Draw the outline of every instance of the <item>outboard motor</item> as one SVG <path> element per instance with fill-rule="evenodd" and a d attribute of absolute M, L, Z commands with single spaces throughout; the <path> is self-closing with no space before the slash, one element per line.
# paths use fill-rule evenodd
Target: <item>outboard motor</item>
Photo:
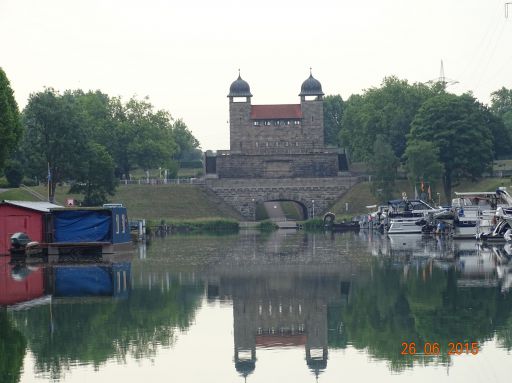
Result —
<path fill-rule="evenodd" d="M 11 248 L 15 250 L 21 250 L 25 248 L 27 244 L 31 242 L 31 241 L 27 234 L 22 232 L 17 232 L 12 235 L 10 239 L 11 243 Z"/>
<path fill-rule="evenodd" d="M 40 254 L 41 250 L 39 242 L 32 241 L 26 233 L 21 232 L 17 232 L 12 235 L 10 239 L 11 243 L 10 251 L 11 255 L 23 255 L 21 256 Z"/>

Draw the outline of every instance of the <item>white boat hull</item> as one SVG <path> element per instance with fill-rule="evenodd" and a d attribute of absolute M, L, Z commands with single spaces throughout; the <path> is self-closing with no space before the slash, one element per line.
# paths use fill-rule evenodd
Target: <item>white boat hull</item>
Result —
<path fill-rule="evenodd" d="M 418 220 L 417 218 L 413 220 L 391 220 L 389 228 L 387 233 L 390 235 L 399 234 L 422 234 L 422 226 L 415 224 Z"/>

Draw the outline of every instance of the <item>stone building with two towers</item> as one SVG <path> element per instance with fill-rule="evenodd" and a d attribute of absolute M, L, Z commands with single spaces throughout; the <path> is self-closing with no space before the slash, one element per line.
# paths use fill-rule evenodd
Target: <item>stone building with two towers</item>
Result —
<path fill-rule="evenodd" d="M 300 94 L 300 104 L 253 105 L 251 101 L 252 96 L 249 84 L 239 76 L 231 85 L 228 96 L 229 104 L 230 150 L 222 150 L 206 153 L 206 176 L 217 178 L 296 178 L 319 177 L 336 177 L 340 170 L 340 164 L 344 162 L 336 149 L 324 147 L 323 93 L 321 83 L 310 74 L 302 84 Z"/>

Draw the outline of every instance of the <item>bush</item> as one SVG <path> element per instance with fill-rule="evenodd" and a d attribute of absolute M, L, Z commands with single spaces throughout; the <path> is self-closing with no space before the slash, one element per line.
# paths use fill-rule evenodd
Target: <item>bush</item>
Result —
<path fill-rule="evenodd" d="M 168 165 L 168 169 L 167 178 L 169 179 L 173 179 L 177 178 L 179 168 L 179 164 L 177 161 L 171 160 Z"/>
<path fill-rule="evenodd" d="M 26 186 L 31 187 L 37 186 L 39 185 L 37 181 L 36 183 L 36 180 L 29 178 L 25 178 L 27 177 L 23 178 L 22 183 L 23 184 Z"/>
<path fill-rule="evenodd" d="M 202 168 L 203 166 L 203 165 L 202 161 L 198 160 L 194 160 L 190 161 L 180 161 L 179 166 L 180 164 L 180 168 Z"/>
<path fill-rule="evenodd" d="M 324 226 L 323 219 L 321 218 L 314 218 L 308 220 L 304 222 L 303 226 L 305 230 L 312 231 L 322 231 L 324 230 Z"/>
<path fill-rule="evenodd" d="M 161 220 L 160 222 L 148 221 L 146 226 L 156 228 L 160 225 L 170 227 L 170 233 L 237 233 L 239 230 L 239 223 L 235 220 L 218 218 L 218 219 L 188 220 L 182 220 L 178 221 L 170 220 Z"/>
<path fill-rule="evenodd" d="M 9 188 L 9 184 L 5 177 L 0 177 L 0 188 Z"/>
<path fill-rule="evenodd" d="M 273 222 L 274 221 L 269 220 L 265 220 L 261 222 L 260 222 L 258 226 L 258 229 L 263 232 L 269 232 L 274 231 L 278 229 L 278 225 Z"/>

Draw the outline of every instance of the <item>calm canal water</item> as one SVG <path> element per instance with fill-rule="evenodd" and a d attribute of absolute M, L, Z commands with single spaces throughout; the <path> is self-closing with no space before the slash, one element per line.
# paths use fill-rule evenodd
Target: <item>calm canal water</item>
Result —
<path fill-rule="evenodd" d="M 0 303 L 9 307 L 0 308 L 0 382 L 168 382 L 283 382 L 400 381 L 508 382 L 511 378 L 512 354 L 512 267 L 507 264 L 512 250 L 502 245 L 484 247 L 475 243 L 411 236 L 388 238 L 377 235 L 347 233 L 333 235 L 279 232 L 266 235 L 248 232 L 230 236 L 176 236 L 155 239 L 132 253 L 114 257 L 102 263 L 76 264 L 71 262 L 28 266 L 14 263 L 7 257 L 0 259 Z"/>

